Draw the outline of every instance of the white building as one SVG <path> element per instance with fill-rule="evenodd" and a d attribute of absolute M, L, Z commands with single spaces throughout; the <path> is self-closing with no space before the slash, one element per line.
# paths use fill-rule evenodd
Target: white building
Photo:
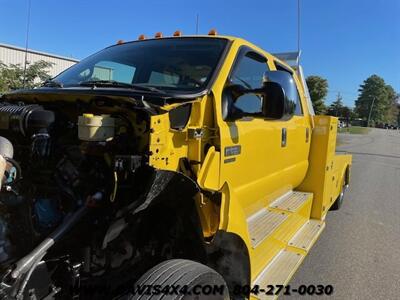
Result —
<path fill-rule="evenodd" d="M 49 76 L 53 77 L 57 75 L 64 70 L 78 62 L 78 60 L 71 58 L 47 53 L 34 50 L 28 49 L 27 56 L 27 62 L 28 64 L 43 60 L 54 64 L 48 70 Z M 0 43 L 0 62 L 1 62 L 7 65 L 14 64 L 22 66 L 24 65 L 25 57 L 25 49 L 11 45 L 5 44 Z"/>

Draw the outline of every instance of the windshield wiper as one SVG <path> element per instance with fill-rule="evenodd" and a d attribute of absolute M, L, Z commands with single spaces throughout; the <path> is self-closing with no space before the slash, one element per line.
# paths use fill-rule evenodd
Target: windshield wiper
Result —
<path fill-rule="evenodd" d="M 57 81 L 49 79 L 50 80 L 47 80 L 41 85 L 47 87 L 52 87 L 63 88 L 63 84 Z"/>
<path fill-rule="evenodd" d="M 162 94 L 166 94 L 166 92 L 162 90 L 156 88 L 152 86 L 143 85 L 137 84 L 126 83 L 113 80 L 93 80 L 89 81 L 85 81 L 78 84 L 81 86 L 86 86 L 95 88 L 98 87 L 112 87 L 127 88 L 136 90 L 140 90 L 154 92 Z"/>

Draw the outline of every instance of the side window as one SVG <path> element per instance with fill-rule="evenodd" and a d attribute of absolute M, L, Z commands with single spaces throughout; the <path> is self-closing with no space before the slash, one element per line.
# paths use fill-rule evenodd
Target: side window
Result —
<path fill-rule="evenodd" d="M 254 89 L 262 87 L 264 73 L 269 70 L 266 63 L 266 58 L 256 53 L 252 52 L 248 52 L 243 56 L 240 59 L 237 63 L 231 75 L 230 76 L 231 84 L 236 84 L 241 85 L 248 89 Z M 256 114 L 262 112 L 262 100 L 260 96 L 255 94 L 246 94 L 241 96 L 233 103 L 234 109 L 236 109 L 240 112 Z"/>
<path fill-rule="evenodd" d="M 294 115 L 301 116 L 303 115 L 303 111 L 301 103 L 301 99 L 299 95 L 298 89 L 295 81 L 293 77 L 293 73 L 289 70 L 282 66 L 276 63 L 276 66 L 277 70 L 282 71 L 289 73 L 292 79 L 290 82 L 284 81 L 286 82 L 279 82 L 283 87 L 286 93 L 286 95 L 288 99 L 292 103 L 294 107 L 292 108 L 293 112 Z"/>

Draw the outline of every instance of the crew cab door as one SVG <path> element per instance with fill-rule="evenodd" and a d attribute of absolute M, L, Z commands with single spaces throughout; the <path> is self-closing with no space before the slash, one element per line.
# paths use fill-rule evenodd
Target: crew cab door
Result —
<path fill-rule="evenodd" d="M 223 120 L 219 125 L 221 140 L 221 163 L 220 178 L 222 184 L 226 183 L 234 193 L 236 198 L 240 203 L 246 216 L 250 216 L 279 196 L 292 189 L 301 182 L 307 170 L 309 141 L 307 140 L 306 133 L 307 122 L 303 115 L 299 98 L 292 116 L 284 119 L 269 119 L 260 115 L 262 108 L 262 99 L 256 94 L 245 94 L 237 98 L 233 103 L 232 97 L 225 88 L 221 96 Z M 226 85 L 242 85 L 248 89 L 256 89 L 262 86 L 264 73 L 269 70 L 266 56 L 247 47 L 243 47 L 238 53 Z M 232 112 L 247 116 L 230 121 L 228 115 Z"/>

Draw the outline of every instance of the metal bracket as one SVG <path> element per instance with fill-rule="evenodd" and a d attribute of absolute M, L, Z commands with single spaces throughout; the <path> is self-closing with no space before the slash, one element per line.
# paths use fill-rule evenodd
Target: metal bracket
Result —
<path fill-rule="evenodd" d="M 187 135 L 189 140 L 190 139 L 194 139 L 198 140 L 203 138 L 205 134 L 205 132 L 203 128 L 188 128 Z"/>
<path fill-rule="evenodd" d="M 213 128 L 205 126 L 201 128 L 189 127 L 187 131 L 187 139 L 194 139 L 198 140 L 205 139 L 213 139 L 217 137 L 218 128 Z"/>

